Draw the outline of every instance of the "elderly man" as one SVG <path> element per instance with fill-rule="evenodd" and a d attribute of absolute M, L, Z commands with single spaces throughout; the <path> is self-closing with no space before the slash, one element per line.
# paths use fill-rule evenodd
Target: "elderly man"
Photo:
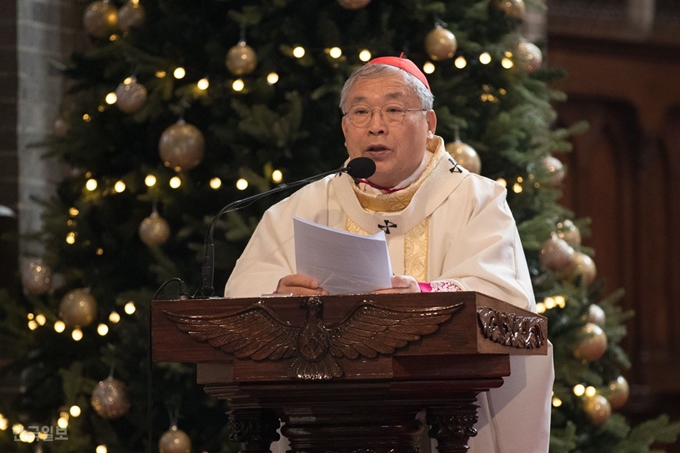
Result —
<path fill-rule="evenodd" d="M 328 293 L 314 278 L 296 273 L 292 216 L 351 232 L 369 235 L 385 230 L 393 270 L 392 287 L 375 291 L 381 293 L 436 291 L 478 291 L 535 312 L 535 302 L 526 262 L 513 217 L 507 205 L 505 189 L 495 182 L 461 168 L 446 152 L 442 138 L 435 135 L 437 117 L 432 109 L 434 98 L 426 78 L 412 61 L 400 57 L 380 57 L 355 70 L 344 86 L 341 97 L 342 127 L 349 158 L 368 157 L 376 163 L 376 172 L 366 180 L 355 181 L 347 174 L 330 176 L 309 185 L 269 209 L 264 215 L 226 285 L 225 297 L 250 297 L 273 291 L 298 295 L 323 295 Z M 552 351 L 547 356 L 513 357 L 511 363 L 513 373 L 500 388 L 479 396 L 478 435 L 470 439 L 471 451 L 478 453 L 519 452 L 544 453 L 548 451 L 551 393 L 553 380 Z"/>

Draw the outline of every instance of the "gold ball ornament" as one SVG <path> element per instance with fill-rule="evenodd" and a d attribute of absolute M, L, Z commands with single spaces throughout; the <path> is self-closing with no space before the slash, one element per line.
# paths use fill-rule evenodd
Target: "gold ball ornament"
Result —
<path fill-rule="evenodd" d="M 127 413 L 131 406 L 126 387 L 124 383 L 112 377 L 110 377 L 102 381 L 100 381 L 93 391 L 91 399 L 91 404 L 96 413 L 100 416 L 107 419 L 116 419 L 121 417 Z"/>
<path fill-rule="evenodd" d="M 574 253 L 574 249 L 562 239 L 553 234 L 550 239 L 546 240 L 542 245 L 540 250 L 539 259 L 544 268 L 556 272 L 564 271 L 571 264 Z"/>
<path fill-rule="evenodd" d="M 197 166 L 202 160 L 204 156 L 204 152 L 205 140 L 200 130 L 191 124 L 187 124 L 184 120 L 179 120 L 177 123 L 169 127 L 163 132 L 159 141 L 159 150 L 160 156 L 165 166 L 177 171 L 182 171 L 189 170 Z"/>
<path fill-rule="evenodd" d="M 607 348 L 607 337 L 601 327 L 588 321 L 582 329 L 583 338 L 577 345 L 574 354 L 577 358 L 591 362 L 600 359 L 603 355 Z"/>
<path fill-rule="evenodd" d="M 509 16 L 513 18 L 520 19 L 524 17 L 526 10 L 525 4 L 523 0 L 495 0 L 495 6 L 499 9 L 503 11 Z"/>
<path fill-rule="evenodd" d="M 371 0 L 337 0 L 337 1 L 339 5 L 346 9 L 353 10 L 360 9 L 365 7 L 369 4 Z"/>
<path fill-rule="evenodd" d="M 92 296 L 88 290 L 81 288 L 69 291 L 61 300 L 59 308 L 59 316 L 69 327 L 84 327 L 90 324 L 95 320 L 97 312 L 97 306 L 96 299 Z"/>
<path fill-rule="evenodd" d="M 473 173 L 480 174 L 481 168 L 481 160 L 475 149 L 460 140 L 454 141 L 445 145 L 446 150 L 454 159 L 457 162 L 464 168 Z"/>
<path fill-rule="evenodd" d="M 552 156 L 548 155 L 541 158 L 534 164 L 530 165 L 529 168 L 530 173 L 534 173 L 535 178 L 544 185 L 551 188 L 559 188 L 564 180 L 565 174 L 564 166 L 560 160 Z"/>
<path fill-rule="evenodd" d="M 22 285 L 24 290 L 27 294 L 35 295 L 44 294 L 50 290 L 52 283 L 52 269 L 41 261 L 39 258 L 38 260 L 32 261 L 26 264 L 21 274 Z"/>
<path fill-rule="evenodd" d="M 438 25 L 433 30 L 428 33 L 425 39 L 425 50 L 432 60 L 439 61 L 450 59 L 453 57 L 457 49 L 457 41 L 452 32 Z"/>
<path fill-rule="evenodd" d="M 588 309 L 588 313 L 586 315 L 586 321 L 597 325 L 601 327 L 605 326 L 606 319 L 606 315 L 604 311 L 600 306 L 595 304 L 591 304 Z"/>
<path fill-rule="evenodd" d="M 591 257 L 581 252 L 575 252 L 572 256 L 569 273 L 572 279 L 581 278 L 584 280 L 586 285 L 590 285 L 595 279 L 597 273 L 596 266 Z"/>
<path fill-rule="evenodd" d="M 122 31 L 128 31 L 132 28 L 138 28 L 144 25 L 145 21 L 145 9 L 137 2 L 129 1 L 118 10 L 118 25 Z"/>
<path fill-rule="evenodd" d="M 581 234 L 579 229 L 570 219 L 566 219 L 557 224 L 557 233 L 558 237 L 565 240 L 568 244 L 572 245 L 577 245 L 581 244 Z"/>
<path fill-rule="evenodd" d="M 610 392 L 607 398 L 613 410 L 614 409 L 618 409 L 625 405 L 628 400 L 630 392 L 629 385 L 627 381 L 623 376 L 619 376 L 619 377 L 609 383 L 608 387 Z"/>
<path fill-rule="evenodd" d="M 257 55 L 253 48 L 247 45 L 244 41 L 240 41 L 237 45 L 232 47 L 228 52 L 226 58 L 226 67 L 231 73 L 237 76 L 246 75 L 252 73 L 256 67 L 258 62 Z"/>
<path fill-rule="evenodd" d="M 191 441 L 188 435 L 183 431 L 178 429 L 174 424 L 169 430 L 162 434 L 159 440 L 159 453 L 190 453 L 191 449 Z"/>
<path fill-rule="evenodd" d="M 116 8 L 107 1 L 97 1 L 92 3 L 85 9 L 83 17 L 83 24 L 85 31 L 89 34 L 98 38 L 106 38 L 117 31 L 118 23 L 118 13 Z"/>
<path fill-rule="evenodd" d="M 116 106 L 123 112 L 129 114 L 139 111 L 144 105 L 147 99 L 147 89 L 141 84 L 137 80 L 134 76 L 128 78 L 116 88 L 115 93 L 117 97 Z"/>
<path fill-rule="evenodd" d="M 155 209 L 148 218 L 147 216 L 141 223 L 138 230 L 139 236 L 142 242 L 147 245 L 159 245 L 166 242 L 170 235 L 170 227 L 166 220 L 161 217 Z"/>
<path fill-rule="evenodd" d="M 539 69 L 542 64 L 542 52 L 535 44 L 525 41 L 521 41 L 517 46 L 515 62 L 514 68 L 515 68 L 521 71 L 530 73 Z"/>
<path fill-rule="evenodd" d="M 599 425 L 607 421 L 611 415 L 611 407 L 606 398 L 601 395 L 597 394 L 590 397 L 586 397 L 583 402 L 583 409 L 586 413 L 593 424 Z"/>

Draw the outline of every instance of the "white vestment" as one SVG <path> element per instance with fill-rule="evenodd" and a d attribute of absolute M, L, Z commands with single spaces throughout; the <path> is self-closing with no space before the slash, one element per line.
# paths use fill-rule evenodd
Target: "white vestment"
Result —
<path fill-rule="evenodd" d="M 410 255 L 418 251 L 411 242 L 416 238 L 425 239 L 424 261 L 421 267 L 427 282 L 433 282 L 432 288 L 455 288 L 480 292 L 534 312 L 536 307 L 527 265 L 514 219 L 506 201 L 506 190 L 498 183 L 462 169 L 446 152 L 441 138 L 436 137 L 428 142 L 428 151 L 434 153 L 428 168 L 418 181 L 416 190 L 402 210 L 386 212 L 364 209 L 358 199 L 354 181 L 346 174 L 330 176 L 306 186 L 266 211 L 228 281 L 225 290 L 225 297 L 253 297 L 274 291 L 280 278 L 296 272 L 293 227 L 293 216 L 339 229 L 351 229 L 372 235 L 389 226 L 389 231 L 386 235 L 393 272 L 403 276 L 405 268 L 414 269 Z M 552 349 L 549 345 L 548 356 L 516 356 L 511 358 L 511 376 L 504 379 L 503 386 L 478 396 L 479 411 L 478 435 L 470 439 L 471 453 L 548 453 L 550 419 L 550 405 L 553 380 Z M 400 191 L 385 197 L 399 201 Z M 413 231 L 424 226 L 425 230 L 414 235 Z"/>

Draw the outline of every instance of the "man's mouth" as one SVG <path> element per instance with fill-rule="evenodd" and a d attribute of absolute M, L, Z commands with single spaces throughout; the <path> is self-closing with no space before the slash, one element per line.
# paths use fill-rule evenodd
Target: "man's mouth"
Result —
<path fill-rule="evenodd" d="M 389 148 L 383 145 L 373 145 L 366 148 L 366 151 L 371 152 L 376 152 L 389 150 Z"/>

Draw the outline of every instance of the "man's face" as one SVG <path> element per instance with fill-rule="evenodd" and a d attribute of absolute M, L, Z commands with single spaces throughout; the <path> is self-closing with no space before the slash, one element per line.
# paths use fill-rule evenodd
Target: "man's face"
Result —
<path fill-rule="evenodd" d="M 389 123 L 386 116 L 381 114 L 379 110 L 385 105 L 396 106 L 406 109 L 422 109 L 419 98 L 405 86 L 401 74 L 390 74 L 384 77 L 368 79 L 358 79 L 349 92 L 342 112 L 347 112 L 358 107 L 372 117 L 365 127 L 354 126 L 346 114 L 342 120 L 342 127 L 345 138 L 345 144 L 350 158 L 363 157 L 370 157 L 376 163 L 376 173 L 368 179 L 375 184 L 386 187 L 392 187 L 407 178 L 418 168 L 426 151 L 426 141 L 434 132 L 436 125 L 436 114 L 432 111 L 407 111 L 402 122 L 398 124 Z"/>

